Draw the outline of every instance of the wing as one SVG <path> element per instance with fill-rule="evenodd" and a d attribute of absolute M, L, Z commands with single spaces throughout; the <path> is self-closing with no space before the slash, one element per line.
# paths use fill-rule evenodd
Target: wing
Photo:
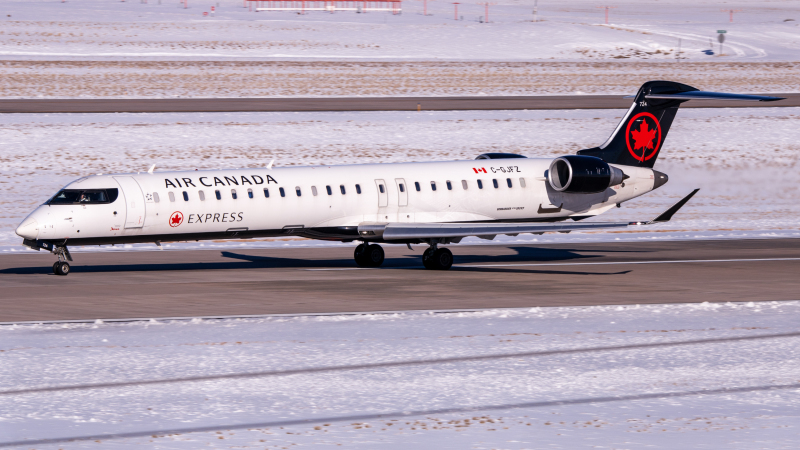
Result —
<path fill-rule="evenodd" d="M 587 230 L 624 228 L 666 222 L 700 190 L 696 189 L 653 220 L 642 222 L 586 222 L 564 223 L 399 223 L 377 224 L 363 224 L 358 227 L 359 235 L 368 238 L 382 238 L 387 241 L 400 240 L 433 239 L 437 238 L 452 239 L 470 236 L 476 236 L 491 239 L 498 234 L 513 235 L 524 233 L 565 232 Z"/>

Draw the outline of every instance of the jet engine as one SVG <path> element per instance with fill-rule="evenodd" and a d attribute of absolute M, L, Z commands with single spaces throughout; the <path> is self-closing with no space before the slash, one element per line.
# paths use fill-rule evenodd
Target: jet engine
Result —
<path fill-rule="evenodd" d="M 556 158 L 550 165 L 547 175 L 548 182 L 553 189 L 560 192 L 577 193 L 594 193 L 601 192 L 611 186 L 617 185 L 629 177 L 620 169 L 610 166 L 600 158 L 590 156 L 574 155 L 569 155 Z"/>

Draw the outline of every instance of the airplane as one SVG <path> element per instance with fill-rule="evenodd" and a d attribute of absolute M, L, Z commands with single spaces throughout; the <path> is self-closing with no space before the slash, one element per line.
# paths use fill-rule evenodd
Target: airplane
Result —
<path fill-rule="evenodd" d="M 690 99 L 776 101 L 778 97 L 705 92 L 684 84 L 667 81 L 647 81 L 633 97 L 633 103 L 604 144 L 555 158 L 531 158 L 511 153 L 486 153 L 475 160 L 301 167 L 271 167 L 247 169 L 156 172 L 153 165 L 146 173 L 100 174 L 82 177 L 68 184 L 25 218 L 16 230 L 26 247 L 55 253 L 54 274 L 68 275 L 72 259 L 68 246 L 105 245 L 220 239 L 239 239 L 288 236 L 347 242 L 361 241 L 354 250 L 354 260 L 359 267 L 379 267 L 384 260 L 383 244 L 427 244 L 421 260 L 426 269 L 447 270 L 453 265 L 453 253 L 441 245 L 456 244 L 469 235 L 491 240 L 496 236 L 636 227 L 668 221 L 698 190 L 692 192 L 653 220 L 632 222 L 601 222 L 585 221 L 666 184 L 668 175 L 652 169 L 680 105 Z"/>

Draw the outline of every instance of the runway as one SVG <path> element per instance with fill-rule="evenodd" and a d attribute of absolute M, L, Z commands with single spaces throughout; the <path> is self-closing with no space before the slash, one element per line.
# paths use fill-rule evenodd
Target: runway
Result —
<path fill-rule="evenodd" d="M 628 109 L 632 101 L 620 95 L 558 95 L 554 96 L 491 96 L 469 97 L 364 97 L 294 98 L 192 98 L 168 99 L 0 99 L 0 113 L 123 113 L 184 112 L 298 112 L 321 111 L 410 111 L 423 110 L 427 111 L 450 110 L 545 110 L 568 109 Z M 724 101 L 702 101 L 688 102 L 681 106 L 690 108 L 757 107 L 800 107 L 800 93 L 770 95 L 787 98 L 776 102 Z"/>
<path fill-rule="evenodd" d="M 55 276 L 49 271 L 55 257 L 45 252 L 0 256 L 0 275 L 4 292 L 0 301 L 0 322 L 20 321 L 146 317 L 213 316 L 415 310 L 621 304 L 790 300 L 800 297 L 800 239 L 767 239 L 763 240 L 709 240 L 541 245 L 515 245 L 449 246 L 455 255 L 455 267 L 446 272 L 424 270 L 420 264 L 421 245 L 412 251 L 400 246 L 387 246 L 384 266 L 378 269 L 356 269 L 351 247 L 240 250 L 152 251 L 74 253 L 73 273 L 66 277 Z"/>

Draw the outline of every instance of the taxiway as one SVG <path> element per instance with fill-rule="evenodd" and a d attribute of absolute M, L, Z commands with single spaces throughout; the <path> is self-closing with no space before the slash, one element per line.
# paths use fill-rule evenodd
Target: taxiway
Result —
<path fill-rule="evenodd" d="M 384 246 L 387 260 L 380 269 L 356 269 L 350 247 L 293 248 L 242 250 L 147 251 L 74 253 L 73 273 L 65 277 L 53 275 L 50 268 L 55 258 L 46 252 L 0 256 L 3 293 L 0 303 L 0 322 L 144 317 L 213 316 L 378 311 L 626 304 L 788 300 L 797 299 L 800 287 L 800 239 L 765 239 L 757 240 L 709 240 L 541 245 L 500 245 L 450 246 L 455 255 L 455 264 L 450 271 L 427 271 L 419 262 L 423 247 Z"/>

